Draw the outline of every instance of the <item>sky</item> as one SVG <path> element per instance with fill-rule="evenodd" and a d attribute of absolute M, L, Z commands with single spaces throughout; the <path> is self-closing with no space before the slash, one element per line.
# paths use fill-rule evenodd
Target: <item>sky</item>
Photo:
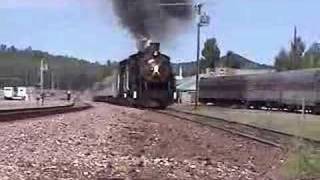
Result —
<path fill-rule="evenodd" d="M 118 18 L 114 16 L 111 6 L 111 0 L 0 0 L 0 43 L 15 46 L 22 49 L 30 46 L 34 49 L 46 51 L 58 55 L 66 55 L 80 58 L 95 62 L 105 63 L 109 59 L 117 61 L 125 58 L 136 50 L 136 44 L 127 30 L 122 28 L 118 22 Z M 319 0 L 267 0 L 202 0 L 205 4 L 205 12 L 211 16 L 211 25 L 202 28 L 201 41 L 204 42 L 207 38 L 216 37 L 223 56 L 229 50 L 230 50 L 257 62 L 267 64 L 273 64 L 273 60 L 281 48 L 288 48 L 293 35 L 293 27 L 297 26 L 299 34 L 309 47 L 311 43 L 320 41 L 320 28 L 318 8 L 320 4 Z M 184 62 L 196 60 L 196 25 L 191 23 L 184 31 L 174 36 L 175 38 L 169 43 L 162 45 L 162 51 L 171 56 L 173 62 Z"/>

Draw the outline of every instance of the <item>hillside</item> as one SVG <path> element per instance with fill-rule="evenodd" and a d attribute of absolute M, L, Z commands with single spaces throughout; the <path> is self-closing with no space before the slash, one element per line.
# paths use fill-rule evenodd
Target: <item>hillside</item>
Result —
<path fill-rule="evenodd" d="M 8 48 L 4 45 L 0 45 L 0 87 L 7 86 L 39 86 L 40 66 L 40 59 L 45 58 L 50 70 L 45 72 L 45 87 L 47 88 L 51 87 L 51 80 L 52 80 L 56 88 L 65 89 L 74 89 L 78 90 L 85 89 L 92 86 L 94 82 L 102 80 L 106 76 L 108 75 L 111 67 L 106 66 L 98 63 L 92 63 L 85 60 L 64 56 L 56 56 L 45 52 L 34 50 L 30 48 L 23 50 L 19 50 L 13 47 Z"/>
<path fill-rule="evenodd" d="M 250 60 L 243 57 L 238 54 L 229 52 L 228 54 L 222 57 L 221 56 L 220 62 L 216 65 L 219 67 L 227 67 L 239 69 L 269 69 L 273 68 L 272 66 L 264 65 L 265 64 L 260 64 Z M 196 62 L 188 62 L 184 63 L 173 63 L 173 65 L 172 66 L 175 73 L 178 74 L 180 65 L 182 66 L 183 70 L 183 75 L 186 76 L 194 75 L 196 72 Z"/>
<path fill-rule="evenodd" d="M 221 57 L 220 62 L 218 66 L 228 67 L 232 68 L 241 69 L 270 69 L 274 67 L 272 67 L 264 64 L 260 64 L 243 57 L 243 56 L 240 55 L 232 52 L 228 52 L 226 56 Z"/>

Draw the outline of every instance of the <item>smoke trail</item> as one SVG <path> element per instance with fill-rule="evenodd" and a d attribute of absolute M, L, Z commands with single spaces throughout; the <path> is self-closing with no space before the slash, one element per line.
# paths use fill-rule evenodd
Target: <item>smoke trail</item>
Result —
<path fill-rule="evenodd" d="M 192 20 L 192 6 L 190 6 L 193 0 L 113 0 L 113 8 L 115 13 L 120 19 L 120 23 L 131 32 L 134 37 L 138 40 L 144 38 L 151 39 L 155 41 L 163 41 L 167 40 L 172 37 L 176 36 L 175 30 L 182 29 Z M 174 3 L 185 3 L 190 5 L 184 6 L 164 6 L 160 4 L 172 4 Z"/>

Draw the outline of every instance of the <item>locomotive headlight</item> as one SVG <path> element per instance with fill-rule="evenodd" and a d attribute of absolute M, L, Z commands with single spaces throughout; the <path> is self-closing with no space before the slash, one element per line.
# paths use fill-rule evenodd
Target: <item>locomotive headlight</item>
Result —
<path fill-rule="evenodd" d="M 158 51 L 154 51 L 153 56 L 159 56 L 159 52 Z"/>
<path fill-rule="evenodd" d="M 159 65 L 155 65 L 153 68 L 153 74 L 160 74 L 160 66 Z"/>

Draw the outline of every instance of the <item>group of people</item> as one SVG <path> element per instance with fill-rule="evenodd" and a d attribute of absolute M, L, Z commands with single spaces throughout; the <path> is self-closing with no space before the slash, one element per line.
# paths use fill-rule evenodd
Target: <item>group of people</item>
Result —
<path fill-rule="evenodd" d="M 41 101 L 41 104 L 43 107 L 45 99 L 46 96 L 44 92 L 42 92 L 39 96 L 38 95 L 36 99 L 37 101 L 38 106 L 40 101 Z M 67 101 L 71 101 L 71 92 L 69 89 L 66 93 L 67 97 L 66 99 Z"/>

